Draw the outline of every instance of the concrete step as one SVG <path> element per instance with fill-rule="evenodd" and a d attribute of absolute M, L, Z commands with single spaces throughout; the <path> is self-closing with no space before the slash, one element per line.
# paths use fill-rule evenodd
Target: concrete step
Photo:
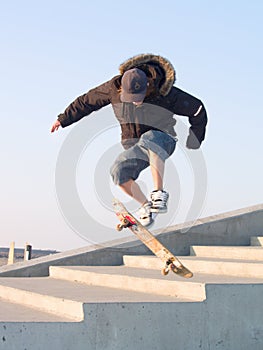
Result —
<path fill-rule="evenodd" d="M 242 260 L 219 259 L 211 258 L 200 258 L 192 256 L 187 257 L 178 257 L 182 263 L 190 269 L 194 274 L 198 273 L 205 274 L 212 274 L 226 276 L 251 277 L 252 278 L 263 278 L 263 262 L 248 261 Z M 161 270 L 164 264 L 159 259 L 154 256 L 136 256 L 128 255 L 123 257 L 125 266 L 130 267 L 150 269 Z"/>
<path fill-rule="evenodd" d="M 50 267 L 50 276 L 53 278 L 83 283 L 95 286 L 112 287 L 123 290 L 138 292 L 143 292 L 163 296 L 169 296 L 177 298 L 182 298 L 188 300 L 202 301 L 206 298 L 205 291 L 205 286 L 203 282 L 188 280 L 182 278 L 171 272 L 168 276 L 163 276 L 159 271 L 144 269 L 131 268 L 123 266 L 95 266 L 74 266 L 70 267 L 66 266 L 64 267 Z"/>
<path fill-rule="evenodd" d="M 0 295 L 2 300 L 32 308 L 41 312 L 45 312 L 74 321 L 79 321 L 83 320 L 83 303 L 81 302 L 54 296 L 48 291 L 45 294 L 41 289 L 45 283 L 45 286 L 49 278 L 22 278 L 24 279 L 16 278 L 4 278 L 0 280 Z M 33 289 L 37 286 L 37 292 Z"/>
<path fill-rule="evenodd" d="M 161 303 L 188 302 L 189 300 L 182 298 L 129 291 L 115 289 L 78 283 L 64 280 L 46 277 L 42 278 L 0 278 L 0 322 L 29 322 L 33 321 L 46 322 L 78 322 L 84 320 L 85 306 L 92 305 L 110 303 Z"/>
<path fill-rule="evenodd" d="M 249 246 L 245 247 L 227 246 L 190 246 L 190 255 L 192 256 L 216 258 L 245 260 L 258 261 L 263 261 L 263 249 L 260 247 L 253 247 Z"/>
<path fill-rule="evenodd" d="M 0 298 L 0 322 L 26 322 L 24 323 L 33 322 L 51 322 L 49 323 L 58 322 L 69 322 L 73 320 L 64 316 L 62 317 L 42 310 L 38 310 L 32 307 L 24 306 L 24 305 L 11 302 L 5 299 Z"/>
<path fill-rule="evenodd" d="M 201 301 L 206 299 L 206 285 L 209 284 L 263 284 L 263 279 L 251 277 L 245 277 L 210 274 L 195 273 L 193 278 L 187 280 L 172 273 L 167 276 L 162 276 L 159 270 L 136 268 L 122 266 L 114 267 L 101 267 L 75 266 L 73 267 L 51 267 L 50 272 L 52 277 L 71 281 L 75 281 L 91 285 L 98 285 L 106 287 L 113 286 L 121 290 L 125 290 L 150 293 L 158 295 L 164 295 L 182 298 L 189 300 Z"/>
<path fill-rule="evenodd" d="M 263 246 L 263 237 L 261 236 L 257 236 L 259 237 L 252 237 L 250 238 L 250 242 L 251 246 Z"/>
<path fill-rule="evenodd" d="M 1 283 L 10 287 L 17 287 L 33 293 L 48 293 L 55 297 L 65 298 L 74 300 L 89 301 L 88 304 L 84 303 L 85 318 L 83 322 L 33 322 L 29 323 L 13 322 L 0 322 L 0 349 L 13 350 L 17 349 L 38 350 L 46 349 L 53 350 L 81 350 L 86 349 L 109 350 L 138 349 L 167 350 L 172 348 L 181 349 L 218 349 L 261 350 L 263 345 L 262 336 L 262 308 L 261 303 L 263 288 L 263 284 L 233 284 L 230 279 L 228 284 L 219 284 L 213 283 L 206 286 L 207 296 L 206 302 L 175 302 L 177 298 L 149 295 L 142 293 L 127 293 L 123 290 L 96 287 L 49 278 L 44 279 L 26 278 L 5 278 L 0 280 Z M 159 299 L 170 300 L 162 303 Z M 157 302 L 151 302 L 154 297 Z M 134 295 L 139 295 L 135 299 Z"/>

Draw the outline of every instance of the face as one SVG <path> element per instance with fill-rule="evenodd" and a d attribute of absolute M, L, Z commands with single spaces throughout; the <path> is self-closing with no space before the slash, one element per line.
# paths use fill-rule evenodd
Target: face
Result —
<path fill-rule="evenodd" d="M 138 102 L 134 102 L 132 103 L 136 106 L 139 106 L 143 104 L 143 100 Z M 148 92 L 149 88 L 149 81 L 147 84 L 147 89 L 146 96 L 149 94 L 149 90 Z"/>
<path fill-rule="evenodd" d="M 132 103 L 136 106 L 139 106 L 143 104 L 143 101 L 139 101 L 141 102 L 134 102 Z"/>

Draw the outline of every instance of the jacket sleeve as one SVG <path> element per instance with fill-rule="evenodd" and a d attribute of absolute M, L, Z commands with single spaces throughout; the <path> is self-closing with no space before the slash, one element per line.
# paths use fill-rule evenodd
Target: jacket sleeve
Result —
<path fill-rule="evenodd" d="M 205 137 L 206 128 L 207 122 L 207 115 L 206 110 L 202 101 L 183 91 L 175 87 L 174 86 L 168 96 L 169 102 L 171 109 L 175 114 L 185 116 L 189 118 L 190 127 L 187 142 L 187 147 L 193 149 L 199 148 L 201 144 Z"/>
<path fill-rule="evenodd" d="M 199 148 L 201 144 L 205 137 L 206 128 L 207 122 L 207 114 L 204 106 L 200 100 L 200 106 L 195 115 L 189 117 L 189 122 L 191 126 L 189 130 L 189 135 L 187 141 L 187 147 L 191 149 L 195 149 Z"/>
<path fill-rule="evenodd" d="M 80 96 L 75 100 L 67 107 L 63 113 L 58 116 L 58 120 L 60 121 L 62 127 L 68 126 L 78 121 L 84 117 L 87 116 L 93 112 L 98 110 L 103 107 L 111 103 L 110 92 L 111 92 L 112 80 L 111 80 L 95 88 L 90 90 L 86 93 L 84 95 Z"/>

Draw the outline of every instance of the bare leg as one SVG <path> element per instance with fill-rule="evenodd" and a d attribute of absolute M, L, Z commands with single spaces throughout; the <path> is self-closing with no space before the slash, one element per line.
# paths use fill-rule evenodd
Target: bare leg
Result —
<path fill-rule="evenodd" d="M 134 199 L 142 205 L 149 201 L 147 199 L 141 190 L 139 186 L 134 180 L 130 179 L 125 183 L 121 185 L 120 186 L 120 187 L 123 191 Z"/>
<path fill-rule="evenodd" d="M 157 154 L 149 150 L 150 165 L 153 181 L 154 186 L 154 190 L 163 190 L 163 186 L 164 168 L 164 163 Z"/>
<path fill-rule="evenodd" d="M 153 180 L 154 188 L 154 190 L 163 190 L 164 163 L 165 164 L 155 152 L 149 151 L 150 166 Z M 141 190 L 139 186 L 134 180 L 130 179 L 125 183 L 121 185 L 120 186 L 121 189 L 127 194 L 133 198 L 142 205 L 146 203 L 148 201 L 146 197 Z"/>

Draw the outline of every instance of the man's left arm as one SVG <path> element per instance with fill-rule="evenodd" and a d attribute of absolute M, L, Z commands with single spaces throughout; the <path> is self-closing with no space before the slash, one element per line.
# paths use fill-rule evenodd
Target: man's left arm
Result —
<path fill-rule="evenodd" d="M 198 149 L 200 146 L 205 137 L 206 128 L 207 122 L 207 114 L 204 106 L 202 102 L 200 100 L 200 105 L 197 111 L 194 115 L 195 116 L 189 116 L 189 122 L 191 126 L 189 130 L 189 134 L 187 140 L 186 146 L 190 149 Z"/>
<path fill-rule="evenodd" d="M 171 91 L 167 97 L 171 105 L 171 109 L 175 114 L 185 116 L 189 118 L 190 127 L 186 145 L 188 149 L 198 149 L 205 137 L 206 128 L 207 122 L 207 115 L 206 110 L 202 101 L 187 93 L 175 87 L 173 87 Z"/>

